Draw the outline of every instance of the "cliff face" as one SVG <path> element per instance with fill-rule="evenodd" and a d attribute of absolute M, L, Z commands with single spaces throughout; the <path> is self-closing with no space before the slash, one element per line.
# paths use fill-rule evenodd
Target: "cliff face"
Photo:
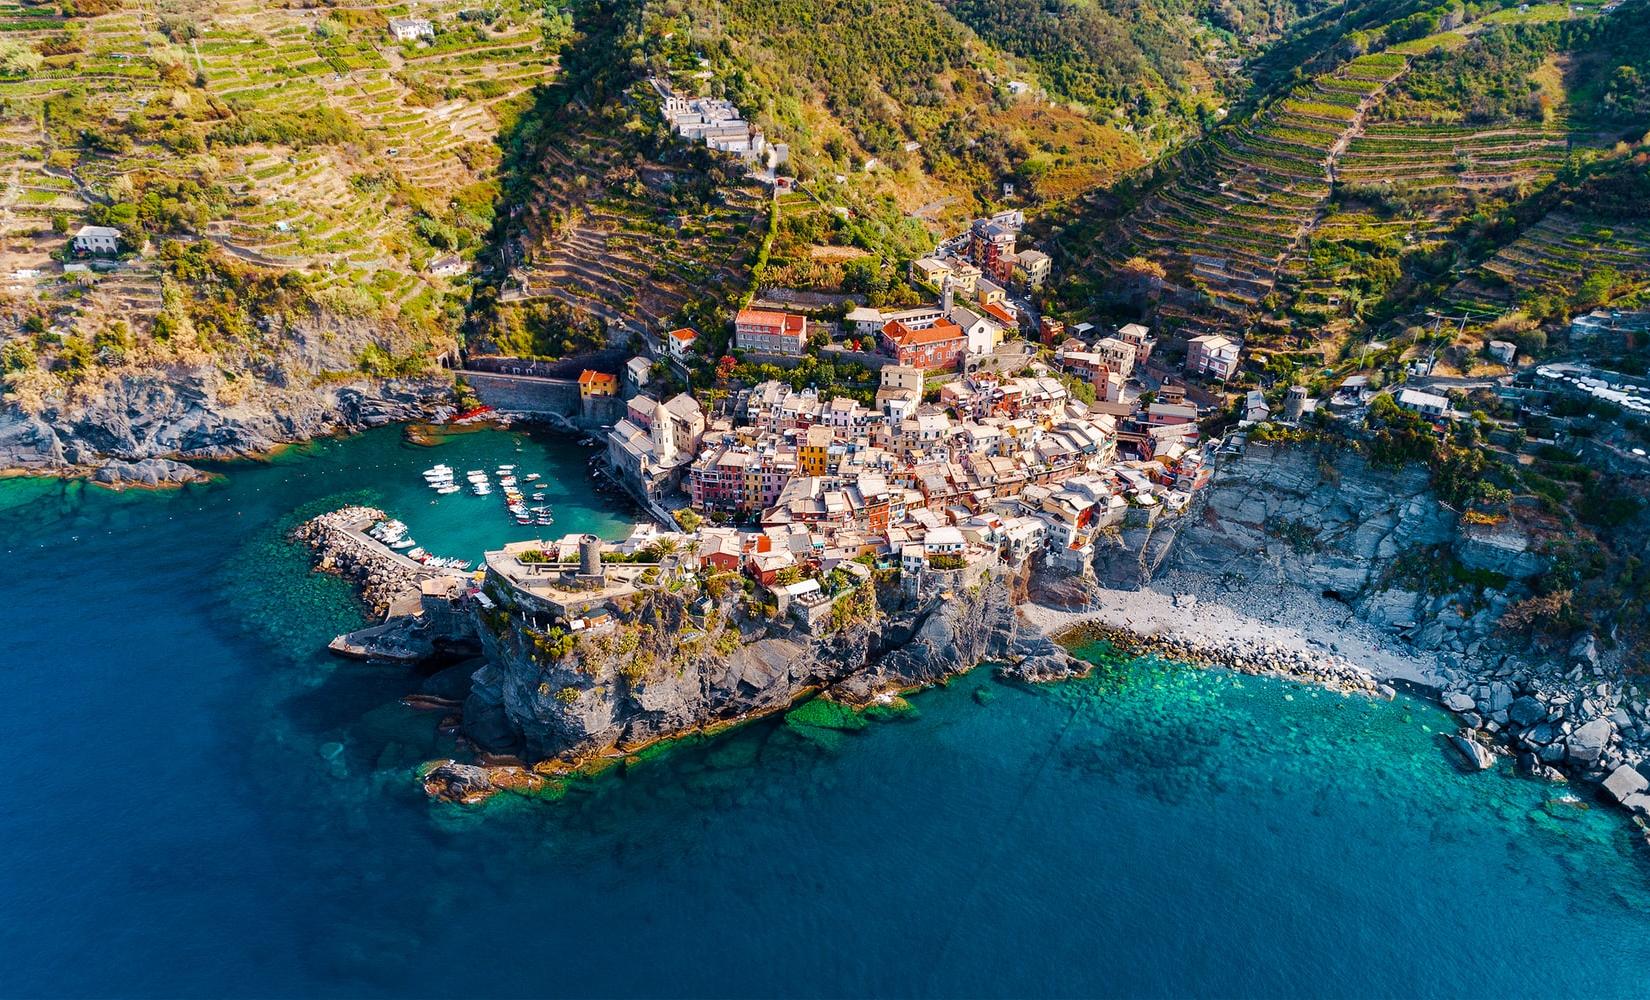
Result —
<path fill-rule="evenodd" d="M 690 616 L 688 599 L 660 590 L 640 595 L 620 610 L 620 621 L 608 632 L 556 645 L 518 611 L 482 615 L 480 629 L 488 662 L 477 672 L 464 713 L 465 732 L 486 750 L 517 752 L 532 760 L 556 758 L 571 762 L 786 707 L 811 690 L 824 689 L 849 702 L 865 702 L 884 691 L 933 683 L 987 661 L 999 661 L 1026 677 L 1062 676 L 1081 666 L 1034 630 L 1023 633 L 1005 584 L 997 580 L 972 592 L 937 594 L 913 606 L 885 609 L 866 599 L 855 616 L 824 634 L 814 636 L 785 622 L 746 618 L 732 597 Z"/>
<path fill-rule="evenodd" d="M 1448 605 L 1459 580 L 1500 578 L 1510 591 L 1545 569 L 1547 560 L 1532 550 L 1532 542 L 1516 525 L 1469 526 L 1432 494 L 1424 468 L 1379 469 L 1351 451 L 1324 452 L 1312 447 L 1251 446 L 1241 455 L 1223 458 L 1209 487 L 1185 516 L 1138 519 L 1100 545 L 1096 558 L 1097 577 L 1108 586 L 1136 587 L 1148 584 L 1158 572 L 1181 572 L 1241 585 L 1296 587 L 1349 603 L 1363 618 L 1379 623 L 1402 624 L 1434 618 Z M 1447 638 L 1435 633 L 1456 624 L 1447 617 L 1424 628 L 1420 644 L 1433 649 Z M 1506 604 L 1503 595 L 1491 594 L 1496 613 Z M 1486 611 L 1480 625 L 1487 630 L 1491 619 Z"/>
<path fill-rule="evenodd" d="M 450 380 L 444 375 L 402 379 L 377 379 L 351 373 L 364 349 L 378 342 L 374 326 L 317 317 L 310 322 L 288 324 L 272 335 L 278 345 L 272 353 L 246 351 L 240 358 L 180 357 L 101 370 L 89 380 L 43 393 L 27 410 L 11 399 L 0 410 L 0 468 L 43 473 L 98 472 L 101 479 L 184 479 L 189 471 L 169 460 L 218 460 L 262 454 L 279 445 L 337 432 L 426 417 L 450 399 Z"/>

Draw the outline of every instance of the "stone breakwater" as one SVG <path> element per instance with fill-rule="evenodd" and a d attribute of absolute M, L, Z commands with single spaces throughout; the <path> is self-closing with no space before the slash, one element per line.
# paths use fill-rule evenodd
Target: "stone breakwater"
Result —
<path fill-rule="evenodd" d="M 384 616 L 398 600 L 419 594 L 421 579 L 430 573 L 379 543 L 363 536 L 361 532 L 372 524 L 387 517 L 381 510 L 368 507 L 348 507 L 320 515 L 301 524 L 294 531 L 292 537 L 310 548 L 317 569 L 340 576 L 358 586 L 365 602 L 377 616 Z"/>

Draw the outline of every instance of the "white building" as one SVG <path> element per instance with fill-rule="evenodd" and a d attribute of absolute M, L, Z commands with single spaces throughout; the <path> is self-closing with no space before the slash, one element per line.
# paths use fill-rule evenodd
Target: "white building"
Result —
<path fill-rule="evenodd" d="M 116 228 L 102 226 L 88 225 L 80 228 L 72 240 L 72 247 L 75 252 L 90 254 L 113 254 L 118 252 L 120 233 Z"/>
<path fill-rule="evenodd" d="M 1441 418 L 1448 418 L 1453 416 L 1448 397 L 1415 389 L 1405 388 L 1399 391 L 1395 401 L 1401 407 L 1428 417 Z"/>
<path fill-rule="evenodd" d="M 1228 379 L 1238 370 L 1240 346 L 1223 336 L 1211 334 L 1192 338 L 1188 343 L 1185 370 L 1188 374 L 1203 374 L 1224 381 Z"/>
<path fill-rule="evenodd" d="M 405 18 L 390 18 L 389 23 L 389 29 L 392 35 L 397 41 L 404 42 L 416 41 L 420 39 L 434 39 L 434 26 L 428 19 L 413 17 Z"/>

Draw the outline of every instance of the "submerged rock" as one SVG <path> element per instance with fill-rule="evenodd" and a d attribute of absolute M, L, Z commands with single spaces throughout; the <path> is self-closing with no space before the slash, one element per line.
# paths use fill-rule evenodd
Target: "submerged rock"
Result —
<path fill-rule="evenodd" d="M 1473 739 L 1466 732 L 1446 736 L 1447 741 L 1457 750 L 1464 761 L 1471 769 L 1481 771 L 1490 768 L 1494 762 L 1494 756 L 1484 745 Z"/>

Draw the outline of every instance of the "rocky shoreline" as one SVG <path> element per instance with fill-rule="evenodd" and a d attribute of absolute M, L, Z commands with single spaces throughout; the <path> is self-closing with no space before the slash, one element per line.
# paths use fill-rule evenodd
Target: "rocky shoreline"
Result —
<path fill-rule="evenodd" d="M 1483 670 L 1469 673 L 1366 626 L 1349 629 L 1325 615 L 1310 593 L 1285 594 L 1277 621 L 1268 622 L 1180 591 L 1172 596 L 1151 590 L 1098 592 L 1094 608 L 1076 611 L 1030 605 L 1021 612 L 1068 643 L 1102 639 L 1128 652 L 1162 654 L 1182 661 L 1309 683 L 1342 693 L 1393 698 L 1397 686 L 1436 701 L 1460 720 L 1460 731 L 1443 737 L 1468 770 L 1485 770 L 1507 756 L 1521 772 L 1549 780 L 1570 780 L 1593 788 L 1629 813 L 1650 844 L 1650 776 L 1645 775 L 1644 734 L 1650 721 L 1644 701 L 1625 701 L 1621 685 L 1610 681 L 1590 635 L 1572 645 L 1569 666 L 1527 662 L 1506 654 L 1490 654 Z M 1195 582 L 1179 576 L 1176 585 L 1195 586 Z"/>
<path fill-rule="evenodd" d="M 265 384 L 252 389 L 244 398 L 215 369 L 176 365 L 161 370 L 133 370 L 110 373 L 98 384 L 78 388 L 73 395 L 41 401 L 32 413 L 10 404 L 0 408 L 0 471 L 12 474 L 85 478 L 106 486 L 164 487 L 207 478 L 186 463 L 262 458 L 289 444 L 401 422 L 444 418 L 452 413 L 452 380 L 444 376 L 398 379 L 352 378 L 346 381 L 320 381 L 308 386 Z"/>
<path fill-rule="evenodd" d="M 1512 643 L 1496 629 L 1497 619 L 1543 562 L 1515 539 L 1461 533 L 1410 472 L 1376 472 L 1351 459 L 1331 477 L 1310 456 L 1264 453 L 1221 469 L 1198 507 L 1179 520 L 1127 527 L 1097 554 L 1093 577 L 1043 574 L 994 585 L 991 598 L 884 608 L 876 629 L 861 629 L 832 649 L 717 606 L 716 614 L 742 633 L 730 657 L 687 656 L 678 683 L 666 677 L 624 679 L 587 671 L 575 660 L 544 663 L 528 648 L 496 631 L 465 707 L 464 726 L 481 751 L 502 755 L 459 767 L 536 768 L 522 762 L 555 757 L 539 773 L 561 773 L 679 735 L 785 708 L 808 690 L 859 706 L 884 693 L 920 688 L 992 660 L 1003 676 L 1035 683 L 1086 673 L 1053 639 L 1103 638 L 1127 650 L 1318 685 L 1350 695 L 1392 697 L 1398 685 L 1436 699 L 1463 723 L 1450 741 L 1467 769 L 1485 768 L 1505 754 L 1525 773 L 1594 785 L 1650 827 L 1650 705 L 1619 658 L 1604 654 L 1593 636 L 1583 636 L 1557 655 Z M 1449 558 L 1506 575 L 1506 592 L 1429 596 L 1394 587 L 1389 561 L 1420 546 L 1453 546 Z M 683 609 L 652 607 L 635 618 L 666 634 L 682 631 Z M 466 801 L 477 792 L 478 774 L 453 772 L 455 798 Z M 1319 524 L 1310 546 L 1274 525 Z M 361 572 L 346 551 L 324 555 L 345 572 Z M 669 662 L 681 652 L 670 639 L 655 652 Z M 382 578 L 370 603 L 388 606 Z M 450 772 L 435 768 L 433 786 Z"/>

